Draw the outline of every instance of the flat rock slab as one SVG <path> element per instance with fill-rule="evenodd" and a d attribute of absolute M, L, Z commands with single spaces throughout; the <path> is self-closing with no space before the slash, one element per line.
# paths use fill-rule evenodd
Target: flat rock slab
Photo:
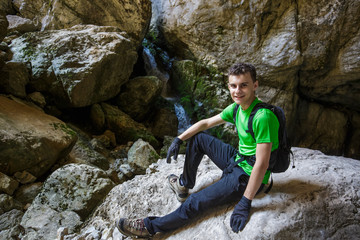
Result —
<path fill-rule="evenodd" d="M 159 232 L 153 239 L 214 239 L 214 235 L 218 239 L 343 239 L 356 239 L 360 234 L 360 199 L 360 179 L 359 175 L 360 167 L 360 161 L 342 157 L 328 156 L 313 150 L 298 148 L 293 148 L 296 168 L 290 168 L 286 173 L 274 174 L 274 186 L 269 194 L 260 194 L 253 200 L 250 219 L 243 231 L 238 234 L 232 232 L 229 224 L 231 215 L 235 204 L 220 206 L 199 217 L 188 225 L 175 231 L 164 234 Z M 95 212 L 93 218 L 83 228 L 79 236 L 71 236 L 71 239 L 76 239 L 82 236 L 94 235 L 101 236 L 101 239 L 123 239 L 121 234 L 113 225 L 114 220 L 121 217 L 138 218 L 149 216 L 162 216 L 176 209 L 180 204 L 171 190 L 167 186 L 165 177 L 171 173 L 180 174 L 182 170 L 184 156 L 180 155 L 177 160 L 168 165 L 165 159 L 161 159 L 147 169 L 146 175 L 137 176 L 133 179 L 115 187 Z M 222 172 L 205 156 L 199 168 L 196 186 L 191 192 L 196 192 L 221 178 Z"/>

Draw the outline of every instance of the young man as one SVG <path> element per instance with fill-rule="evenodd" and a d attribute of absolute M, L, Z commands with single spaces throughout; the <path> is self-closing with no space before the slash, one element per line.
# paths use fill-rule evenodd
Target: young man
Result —
<path fill-rule="evenodd" d="M 276 116 L 269 109 L 260 109 L 256 114 L 253 121 L 253 127 L 256 141 L 246 132 L 251 111 L 256 104 L 260 102 L 255 95 L 258 84 L 255 67 L 250 64 L 240 63 L 232 66 L 229 70 L 228 86 L 233 103 L 226 108 L 219 114 L 210 118 L 199 121 L 193 125 L 175 139 L 169 148 L 167 159 L 169 163 L 172 155 L 176 159 L 182 142 L 188 140 L 183 173 L 180 177 L 172 174 L 168 177 L 168 183 L 179 201 L 183 202 L 177 210 L 163 217 L 148 217 L 144 219 L 129 220 L 123 218 L 116 222 L 117 227 L 124 235 L 142 237 L 149 237 L 158 232 L 167 232 L 183 226 L 200 213 L 219 205 L 238 201 L 231 216 L 230 225 L 234 232 L 242 231 L 248 219 L 252 199 L 268 180 L 270 175 L 269 164 L 270 155 L 278 146 L 278 133 L 279 123 Z M 223 170 L 223 174 L 220 180 L 204 189 L 188 196 L 188 189 L 192 189 L 195 184 L 197 169 L 205 153 L 219 168 Z M 233 116 L 236 104 L 240 105 L 236 114 L 236 125 L 239 137 L 239 146 L 238 150 L 216 138 L 201 132 L 215 126 L 227 122 L 234 123 Z"/>

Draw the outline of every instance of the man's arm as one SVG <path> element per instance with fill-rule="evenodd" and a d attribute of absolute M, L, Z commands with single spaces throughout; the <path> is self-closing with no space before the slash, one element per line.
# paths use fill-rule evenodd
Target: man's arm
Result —
<path fill-rule="evenodd" d="M 251 202 L 259 188 L 261 184 L 267 169 L 269 165 L 269 161 L 271 152 L 272 143 L 263 143 L 257 144 L 256 153 L 256 159 L 255 164 L 251 173 L 248 184 L 246 188 L 243 196 L 235 207 L 230 219 L 230 225 L 232 229 L 236 233 L 243 230 L 246 224 L 249 214 L 251 206 Z"/>
<path fill-rule="evenodd" d="M 220 117 L 220 113 L 210 118 L 204 119 L 199 121 L 190 127 L 184 132 L 180 135 L 174 139 L 168 150 L 167 155 L 167 163 L 171 163 L 171 156 L 174 156 L 175 161 L 176 160 L 180 149 L 180 146 L 184 140 L 186 140 L 198 133 L 220 124 L 225 123 L 225 121 Z"/>
<path fill-rule="evenodd" d="M 225 122 L 220 116 L 220 114 L 219 114 L 212 117 L 205 119 L 201 120 L 197 122 L 180 135 L 179 134 L 178 138 L 184 141 L 190 138 L 196 134 L 202 131 L 206 130 L 220 124 L 226 123 Z"/>
<path fill-rule="evenodd" d="M 244 193 L 244 195 L 247 199 L 251 200 L 253 199 L 261 184 L 267 170 L 269 166 L 269 162 L 271 153 L 272 143 L 259 143 L 261 144 L 257 144 L 256 151 L 256 160 L 252 171 L 249 180 L 247 187 Z"/>

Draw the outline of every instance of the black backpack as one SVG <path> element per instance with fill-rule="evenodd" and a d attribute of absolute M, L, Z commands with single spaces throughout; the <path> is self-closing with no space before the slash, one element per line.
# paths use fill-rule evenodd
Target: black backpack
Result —
<path fill-rule="evenodd" d="M 278 173 L 285 172 L 288 168 L 290 164 L 290 154 L 292 155 L 290 139 L 288 137 L 286 127 L 286 120 L 284 112 L 282 108 L 269 104 L 261 102 L 255 105 L 250 115 L 248 122 L 248 129 L 246 132 L 250 133 L 256 142 L 254 134 L 252 124 L 253 126 L 253 119 L 258 110 L 264 108 L 271 110 L 276 116 L 279 122 L 279 128 L 278 133 L 279 141 L 279 145 L 278 149 L 274 150 L 271 154 L 268 171 L 269 170 L 274 173 Z M 239 107 L 239 105 L 236 105 L 233 115 L 234 123 L 235 123 L 236 114 Z M 293 168 L 295 167 L 293 164 Z"/>

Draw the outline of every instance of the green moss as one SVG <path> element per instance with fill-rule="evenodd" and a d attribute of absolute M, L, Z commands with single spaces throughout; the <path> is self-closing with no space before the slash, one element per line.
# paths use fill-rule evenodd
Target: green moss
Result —
<path fill-rule="evenodd" d="M 160 158 L 160 156 L 155 152 L 157 151 L 150 151 L 150 158 L 152 162 L 154 162 Z"/>
<path fill-rule="evenodd" d="M 224 107 L 231 103 L 231 99 L 228 97 L 223 95 L 219 95 L 219 91 L 220 91 L 228 95 L 225 77 L 224 73 L 215 67 L 204 62 L 198 62 L 187 60 L 174 62 L 173 67 L 172 80 L 175 88 L 181 97 L 181 103 L 190 118 L 195 122 L 199 120 L 213 116 L 221 112 Z M 209 130 L 209 133 L 235 146 L 237 145 L 237 136 L 232 132 L 225 130 L 223 126 L 220 126 Z M 222 98 L 221 105 L 218 98 Z"/>
<path fill-rule="evenodd" d="M 29 44 L 26 45 L 28 46 L 22 49 L 22 54 L 25 60 L 35 59 L 37 55 L 37 53 L 35 47 Z"/>
<path fill-rule="evenodd" d="M 216 33 L 219 35 L 223 35 L 224 33 L 224 28 L 225 27 L 220 26 L 216 27 Z"/>
<path fill-rule="evenodd" d="M 162 41 L 157 30 L 150 30 L 146 35 L 142 43 L 143 47 L 146 47 L 155 58 L 158 61 L 166 68 L 170 66 L 171 64 L 171 60 L 167 52 L 162 49 Z"/>
<path fill-rule="evenodd" d="M 62 123 L 50 123 L 51 126 L 56 130 L 60 130 L 69 135 L 73 137 L 77 136 L 76 132 L 74 131 L 69 127 L 66 124 Z"/>

